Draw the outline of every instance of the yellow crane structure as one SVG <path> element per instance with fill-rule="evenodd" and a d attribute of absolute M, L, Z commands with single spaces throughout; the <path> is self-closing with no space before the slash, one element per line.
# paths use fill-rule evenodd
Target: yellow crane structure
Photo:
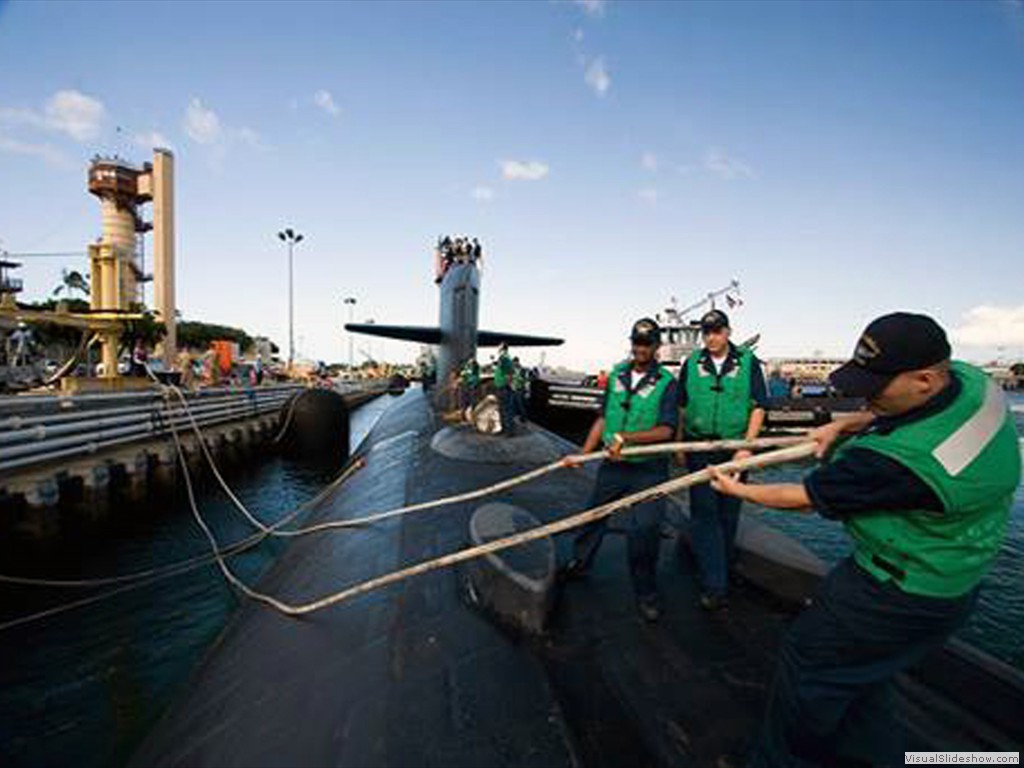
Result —
<path fill-rule="evenodd" d="M 145 233 L 152 231 L 154 247 L 154 309 L 157 320 L 164 323 L 166 334 L 157 351 L 169 369 L 173 364 L 176 353 L 176 330 L 174 268 L 174 166 L 172 153 L 165 149 L 155 149 L 152 163 L 137 166 L 117 157 L 95 157 L 90 164 L 88 174 L 88 191 L 100 199 L 103 235 L 88 247 L 90 266 L 90 312 L 70 313 L 61 302 L 55 311 L 19 309 L 11 292 L 4 292 L 0 302 L 0 324 L 46 322 L 82 329 L 85 334 L 97 337 L 101 346 L 102 373 L 99 380 L 87 388 L 123 388 L 128 383 L 119 381 L 118 348 L 125 321 L 142 318 L 142 284 L 150 279 L 144 272 L 142 240 Z M 152 202 L 153 222 L 144 220 L 140 207 Z M 65 379 L 65 387 L 81 389 L 84 382 Z"/>

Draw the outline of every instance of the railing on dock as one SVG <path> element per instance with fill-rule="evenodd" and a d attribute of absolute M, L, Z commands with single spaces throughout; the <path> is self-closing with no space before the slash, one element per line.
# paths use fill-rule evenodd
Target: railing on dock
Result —
<path fill-rule="evenodd" d="M 35 395 L 0 398 L 0 477 L 23 471 L 33 466 L 61 460 L 75 459 L 140 441 L 169 436 L 172 426 L 183 431 L 191 427 L 187 412 L 178 398 L 166 401 L 161 391 L 155 389 L 141 392 L 63 396 Z M 291 397 L 304 390 L 305 386 L 296 383 L 256 387 L 207 389 L 184 393 L 190 410 L 200 427 L 204 428 L 240 420 L 270 416 L 280 412 Z M 343 383 L 336 387 L 340 393 L 355 402 L 386 390 L 387 382 Z"/>

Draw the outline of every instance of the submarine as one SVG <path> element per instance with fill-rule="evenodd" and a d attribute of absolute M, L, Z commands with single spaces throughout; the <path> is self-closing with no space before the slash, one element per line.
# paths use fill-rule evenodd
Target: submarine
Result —
<path fill-rule="evenodd" d="M 531 346 L 555 346 L 563 344 L 564 339 L 478 329 L 480 282 L 480 271 L 475 261 L 454 262 L 446 271 L 440 284 L 439 321 L 437 326 L 415 326 L 368 323 L 347 323 L 344 327 L 348 331 L 362 334 L 433 345 L 437 348 L 436 381 L 444 385 L 467 358 L 475 357 L 477 347 L 495 347 L 505 344 L 516 347 Z"/>
<path fill-rule="evenodd" d="M 658 624 L 646 623 L 636 612 L 627 570 L 624 539 L 612 517 L 609 534 L 587 580 L 558 583 L 554 563 L 568 559 L 569 537 L 558 537 L 401 581 L 299 619 L 246 600 L 129 762 L 135 766 L 693 766 L 713 768 L 740 766 L 760 723 L 782 633 L 824 572 L 824 565 L 797 542 L 745 515 L 739 535 L 740 566 L 747 583 L 733 593 L 728 613 L 709 615 L 700 610 L 679 498 L 672 504 L 680 531 L 665 529 L 658 577 L 664 611 Z M 508 532 L 561 518 L 586 508 L 595 472 L 592 466 L 549 474 L 484 501 L 459 503 L 292 541 L 256 588 L 286 602 L 302 602 Z M 397 395 L 352 459 L 363 467 L 309 512 L 305 524 L 351 519 L 469 491 L 510 478 L 579 448 L 531 422 L 509 438 L 481 434 L 469 425 L 449 425 L 423 388 L 411 387 Z M 954 640 L 896 681 L 896 707 L 911 750 L 1016 750 L 1024 740 L 1024 674 L 971 647 Z M 440 344 L 439 377 L 482 344 L 517 337 L 476 330 L 479 278 L 475 264 L 455 265 L 442 280 L 440 327 L 373 326 L 375 334 Z"/>

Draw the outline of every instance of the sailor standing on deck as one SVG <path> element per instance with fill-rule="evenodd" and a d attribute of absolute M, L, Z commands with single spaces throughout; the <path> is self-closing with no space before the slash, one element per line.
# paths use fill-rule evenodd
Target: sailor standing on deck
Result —
<path fill-rule="evenodd" d="M 513 431 L 513 417 L 512 386 L 513 363 L 509 353 L 507 344 L 502 343 L 499 349 L 498 356 L 494 366 L 493 380 L 498 399 L 501 425 L 501 433 L 510 435 Z"/>
<path fill-rule="evenodd" d="M 656 353 L 660 340 L 660 329 L 654 320 L 644 318 L 635 323 L 631 331 L 632 354 L 630 360 L 616 366 L 609 376 L 604 395 L 603 414 L 596 419 L 583 446 L 584 455 L 603 445 L 610 455 L 600 465 L 589 507 L 601 505 L 668 480 L 668 457 L 662 456 L 621 458 L 622 447 L 671 441 L 677 425 L 676 379 L 657 362 Z M 656 590 L 656 571 L 660 542 L 660 526 L 665 510 L 665 499 L 658 498 L 632 507 L 617 517 L 625 522 L 628 530 L 627 546 L 630 574 L 640 613 L 648 621 L 657 621 L 660 613 Z M 585 575 L 594 559 L 607 527 L 606 518 L 585 526 L 574 540 L 574 557 L 562 570 L 568 579 Z M 562 461 L 567 466 L 577 466 L 577 457 L 569 456 Z"/>
<path fill-rule="evenodd" d="M 860 338 L 852 360 L 833 373 L 830 382 L 845 395 L 866 397 L 869 411 L 813 431 L 821 455 L 845 437 L 826 464 L 808 475 L 802 484 L 751 485 L 715 472 L 718 491 L 770 507 L 818 513 L 842 521 L 853 540 L 855 552 L 827 574 L 811 606 L 794 621 L 784 640 L 762 732 L 751 766 L 834 765 L 839 758 L 879 765 L 904 764 L 901 735 L 893 726 L 890 680 L 944 642 L 966 620 L 976 601 L 979 582 L 1002 544 L 1013 497 L 1021 476 L 1021 456 L 1015 425 L 1000 389 L 978 368 L 951 359 L 945 332 L 928 316 L 896 312 L 873 321 Z"/>
<path fill-rule="evenodd" d="M 764 422 L 767 394 L 760 363 L 749 349 L 737 347 L 731 343 L 729 319 L 724 312 L 714 309 L 704 315 L 700 323 L 705 347 L 694 352 L 680 365 L 679 399 L 685 440 L 756 439 Z M 707 485 L 691 487 L 689 492 L 692 548 L 697 562 L 701 589 L 701 605 L 709 611 L 726 607 L 729 570 L 734 554 L 734 545 L 741 505 L 740 500 L 717 492 Z M 750 456 L 750 451 L 741 450 L 731 455 L 727 452 L 693 453 L 686 456 L 689 472 L 699 471 L 709 465 Z"/>
<path fill-rule="evenodd" d="M 459 389 L 460 401 L 459 403 L 460 409 L 464 410 L 474 405 L 476 400 L 480 377 L 480 371 L 478 362 L 474 356 L 470 356 L 464 363 L 460 371 L 460 384 Z"/>
<path fill-rule="evenodd" d="M 513 418 L 525 423 L 528 419 L 527 406 L 527 398 L 529 381 L 528 372 L 522 365 L 518 357 L 514 357 L 512 361 L 513 367 L 513 371 L 511 379 L 512 401 L 513 407 Z"/>

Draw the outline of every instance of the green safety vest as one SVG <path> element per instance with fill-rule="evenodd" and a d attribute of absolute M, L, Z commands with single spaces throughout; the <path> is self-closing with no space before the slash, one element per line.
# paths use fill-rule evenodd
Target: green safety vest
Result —
<path fill-rule="evenodd" d="M 606 402 L 604 413 L 605 424 L 602 439 L 606 447 L 612 445 L 614 433 L 642 431 L 651 429 L 658 425 L 661 400 L 666 390 L 674 379 L 670 373 L 658 363 L 655 377 L 647 376 L 642 382 L 637 390 L 633 391 L 619 379 L 623 373 L 630 377 L 631 363 L 627 362 L 615 366 L 608 377 Z M 656 460 L 663 460 L 664 456 L 650 456 L 648 457 L 625 457 L 625 461 L 636 462 Z"/>
<path fill-rule="evenodd" d="M 748 348 L 740 347 L 737 351 L 736 365 L 723 376 L 708 372 L 700 363 L 701 349 L 692 353 L 685 363 L 687 402 L 684 413 L 684 427 L 687 437 L 706 438 L 735 439 L 744 438 L 754 404 L 751 398 L 751 378 L 756 359 Z"/>
<path fill-rule="evenodd" d="M 494 383 L 497 388 L 503 388 L 508 387 L 511 370 L 511 359 L 506 356 L 499 356 L 494 372 Z"/>
<path fill-rule="evenodd" d="M 525 369 L 518 365 L 514 370 L 512 376 L 512 388 L 517 391 L 521 391 L 525 390 L 526 382 L 527 378 Z"/>
<path fill-rule="evenodd" d="M 935 492 L 945 508 L 944 514 L 925 510 L 866 512 L 852 516 L 844 523 L 855 544 L 854 556 L 858 564 L 881 582 L 893 580 L 906 593 L 937 597 L 953 597 L 965 594 L 977 584 L 996 555 L 1003 540 L 1014 495 L 1021 478 L 1021 452 L 1015 422 L 1000 388 L 980 370 L 963 362 L 953 362 L 951 371 L 962 382 L 962 391 L 952 404 L 935 414 L 895 429 L 886 436 L 869 432 L 846 441 L 836 452 L 837 457 L 854 448 L 867 448 L 895 460 L 912 471 Z"/>

